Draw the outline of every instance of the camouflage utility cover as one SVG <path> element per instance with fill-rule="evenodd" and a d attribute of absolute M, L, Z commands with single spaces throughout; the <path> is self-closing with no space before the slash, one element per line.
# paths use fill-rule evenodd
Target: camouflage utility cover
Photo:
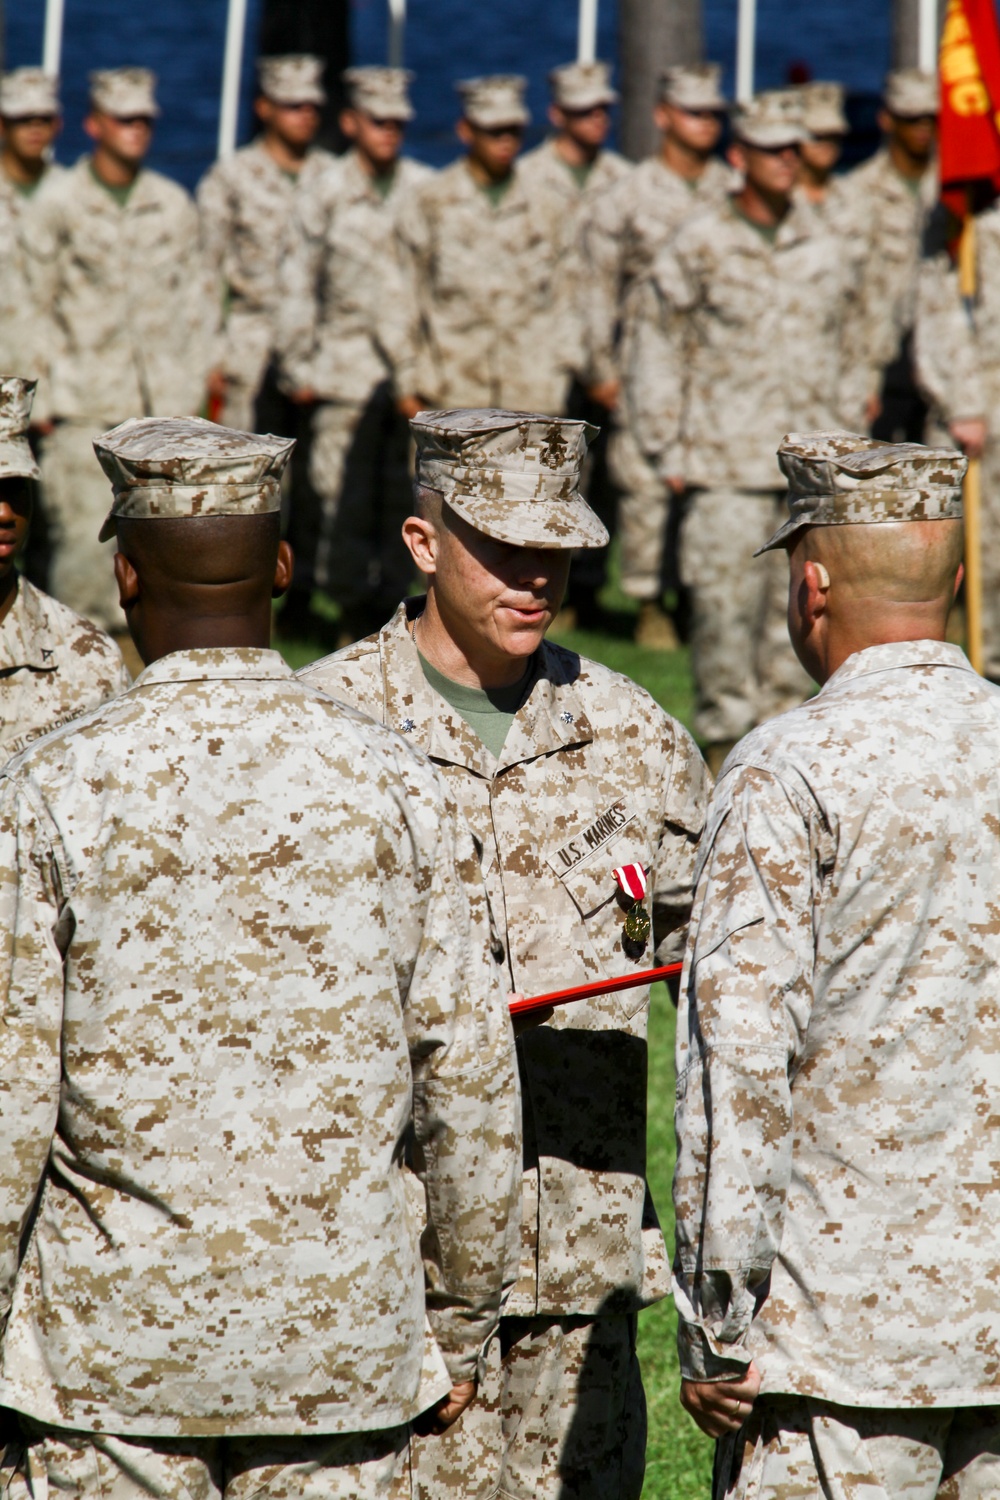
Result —
<path fill-rule="evenodd" d="M 153 1437 L 355 1432 L 406 1423 L 458 1380 L 474 1377 L 512 1259 L 520 1156 L 519 1099 L 509 1021 L 489 948 L 488 910 L 469 833 L 451 820 L 439 776 L 397 738 L 296 680 L 276 652 L 239 649 L 177 651 L 152 664 L 122 697 L 10 762 L 0 781 L 0 1095 L 0 1317 L 7 1319 L 0 1363 L 0 1402 L 51 1426 Z M 403 1141 L 412 1132 L 426 1190 L 426 1267 L 403 1184 Z"/>
<path fill-rule="evenodd" d="M 409 423 L 416 445 L 416 481 L 442 494 L 450 508 L 483 534 L 514 545 L 563 548 L 604 546 L 609 533 L 579 491 L 581 468 L 597 429 L 583 421 L 508 411 L 474 409 L 422 412 Z"/>
<path fill-rule="evenodd" d="M 528 81 L 523 75 L 490 75 L 459 81 L 455 86 L 461 98 L 463 115 L 473 125 L 487 129 L 508 125 L 527 125 L 531 117 L 524 101 Z"/>
<path fill-rule="evenodd" d="M 0 78 L 0 118 L 15 120 L 37 116 L 55 116 L 61 113 L 59 98 L 59 78 L 36 67 L 21 67 L 3 74 Z"/>
<path fill-rule="evenodd" d="M 140 117 L 155 118 L 161 113 L 155 99 L 157 76 L 152 70 L 142 67 L 125 67 L 114 69 L 93 71 L 88 75 L 90 99 L 92 108 L 120 118 Z"/>
<path fill-rule="evenodd" d="M 208 515 L 250 515 L 281 511 L 280 478 L 296 442 L 292 439 L 234 431 L 199 417 L 130 419 L 94 441 L 95 453 L 112 486 L 114 502 L 98 538 L 103 542 L 114 535 L 117 518 L 186 518 Z"/>
<path fill-rule="evenodd" d="M 851 655 L 812 701 L 755 730 L 731 753 L 717 786 L 702 847 L 677 1031 L 676 1285 L 683 1375 L 712 1379 L 758 1363 L 765 1393 L 797 1393 L 852 1407 L 995 1405 L 1000 1397 L 1000 1239 L 997 1006 L 1000 965 L 999 691 L 975 675 L 957 646 L 924 640 L 874 646 Z"/>
<path fill-rule="evenodd" d="M 799 91 L 787 88 L 761 92 L 745 103 L 734 105 L 731 118 L 733 134 L 740 141 L 755 148 L 772 149 L 797 144 L 806 138 L 807 132 L 803 122 L 803 100 Z"/>
<path fill-rule="evenodd" d="M 886 108 L 894 114 L 903 117 L 937 116 L 940 108 L 940 87 L 937 74 L 925 71 L 917 67 L 910 67 L 889 72 L 884 79 L 883 97 Z"/>
<path fill-rule="evenodd" d="M 127 688 L 132 681 L 115 644 L 102 630 L 38 589 L 22 576 L 18 581 L 16 598 L 0 626 L 0 763 L 25 748 L 29 742 L 97 706 Z"/>
<path fill-rule="evenodd" d="M 427 683 L 407 625 L 424 603 L 411 598 L 380 633 L 302 670 L 305 679 L 403 733 L 439 766 L 478 843 L 508 985 L 530 995 L 670 962 L 681 953 L 687 923 L 695 849 L 703 823 L 708 774 L 692 739 L 636 683 L 545 641 L 532 664 L 528 691 L 497 760 L 463 719 Z M 509 1316 L 624 1314 L 665 1296 L 669 1287 L 663 1239 L 645 1177 L 648 988 L 642 987 L 566 1006 L 518 1041 L 524 1098 L 525 1164 L 520 1279 L 504 1310 Z M 631 862 L 649 871 L 645 905 L 652 919 L 652 938 L 632 947 L 623 937 L 629 901 L 620 896 L 612 871 Z"/>
<path fill-rule="evenodd" d="M 723 110 L 728 106 L 721 89 L 722 65 L 710 62 L 702 64 L 679 64 L 665 70 L 660 76 L 658 86 L 658 97 L 663 102 L 688 111 Z"/>
<path fill-rule="evenodd" d="M 258 58 L 257 63 L 258 84 L 261 93 L 271 101 L 280 105 L 314 104 L 318 107 L 324 105 L 327 97 L 322 81 L 326 65 L 325 58 L 310 54 L 287 54 Z"/>
<path fill-rule="evenodd" d="M 373 66 L 347 68 L 342 74 L 350 106 L 380 120 L 409 121 L 415 116 L 409 96 L 409 88 L 415 78 L 415 73 L 402 68 Z"/>
<path fill-rule="evenodd" d="M 847 432 L 788 434 L 778 449 L 779 464 L 788 481 L 789 518 L 756 554 L 781 547 L 803 527 L 958 519 L 962 518 L 962 481 L 969 461 L 955 450 L 932 448 L 910 443 L 893 444 Z"/>
<path fill-rule="evenodd" d="M 32 405 L 37 382 L 14 376 L 0 375 L 0 478 L 15 477 L 38 479 L 39 469 L 28 439 Z"/>
<path fill-rule="evenodd" d="M 598 60 L 588 62 L 577 62 L 565 64 L 551 70 L 548 77 L 552 101 L 557 107 L 570 111 L 588 111 L 599 106 L 610 106 L 617 102 L 619 96 L 611 84 L 611 68 L 608 63 Z"/>

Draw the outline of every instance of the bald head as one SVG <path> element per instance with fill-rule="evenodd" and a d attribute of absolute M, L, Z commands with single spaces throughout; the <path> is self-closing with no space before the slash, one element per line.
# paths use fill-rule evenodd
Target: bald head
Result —
<path fill-rule="evenodd" d="M 280 538 L 280 516 L 276 513 L 246 515 L 215 515 L 190 518 L 119 518 L 117 525 L 118 552 L 114 562 L 121 602 L 139 653 L 147 664 L 170 651 L 216 647 L 270 645 L 270 601 L 285 591 L 291 578 L 292 552 Z"/>
<path fill-rule="evenodd" d="M 798 535 L 790 547 L 789 633 L 799 658 L 816 681 L 823 682 L 855 651 L 886 642 L 923 639 L 944 640 L 949 611 L 961 578 L 963 526 L 960 520 L 947 520 L 810 527 Z"/>

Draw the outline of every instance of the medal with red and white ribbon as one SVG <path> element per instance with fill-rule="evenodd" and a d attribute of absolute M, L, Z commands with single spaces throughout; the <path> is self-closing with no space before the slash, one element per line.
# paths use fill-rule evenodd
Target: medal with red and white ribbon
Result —
<path fill-rule="evenodd" d="M 624 924 L 624 934 L 630 940 L 637 943 L 645 943 L 649 935 L 651 925 L 649 915 L 643 903 L 648 886 L 647 875 L 641 864 L 629 864 L 614 869 L 613 874 L 620 891 L 632 903 L 627 911 Z"/>

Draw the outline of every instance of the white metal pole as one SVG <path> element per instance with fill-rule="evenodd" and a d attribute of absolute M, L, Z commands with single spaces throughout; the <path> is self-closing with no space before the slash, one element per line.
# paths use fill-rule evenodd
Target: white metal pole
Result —
<path fill-rule="evenodd" d="M 389 0 L 390 21 L 389 42 L 389 66 L 395 68 L 402 68 L 404 59 L 404 42 L 406 19 L 406 0 Z"/>
<path fill-rule="evenodd" d="M 598 0 L 579 0 L 578 27 L 578 43 L 577 60 L 582 63 L 591 63 L 595 61 L 596 55 L 598 8 Z"/>
<path fill-rule="evenodd" d="M 939 29 L 939 13 L 938 0 L 919 0 L 919 18 L 918 59 L 920 70 L 929 73 L 936 73 L 938 63 Z"/>
<path fill-rule="evenodd" d="M 64 13 L 64 0 L 46 0 L 42 67 L 44 72 L 52 76 L 58 76 L 60 71 Z"/>
<path fill-rule="evenodd" d="M 756 19 L 756 0 L 739 0 L 736 71 L 736 97 L 738 102 L 743 103 L 747 102 L 752 98 L 754 90 Z"/>
<path fill-rule="evenodd" d="M 218 155 L 220 159 L 230 157 L 235 150 L 238 124 L 238 114 L 243 52 L 246 22 L 247 0 L 229 0 L 227 19 L 218 138 Z"/>

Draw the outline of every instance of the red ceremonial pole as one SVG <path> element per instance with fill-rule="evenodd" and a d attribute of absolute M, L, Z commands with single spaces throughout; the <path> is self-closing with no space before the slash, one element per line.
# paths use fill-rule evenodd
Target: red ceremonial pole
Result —
<path fill-rule="evenodd" d="M 651 983 L 680 973 L 683 966 L 680 961 L 666 965 L 614 978 L 589 983 L 532 997 L 525 997 L 510 1003 L 510 1015 L 518 1015 L 537 1010 L 565 1004 L 602 994 L 620 991 Z"/>

